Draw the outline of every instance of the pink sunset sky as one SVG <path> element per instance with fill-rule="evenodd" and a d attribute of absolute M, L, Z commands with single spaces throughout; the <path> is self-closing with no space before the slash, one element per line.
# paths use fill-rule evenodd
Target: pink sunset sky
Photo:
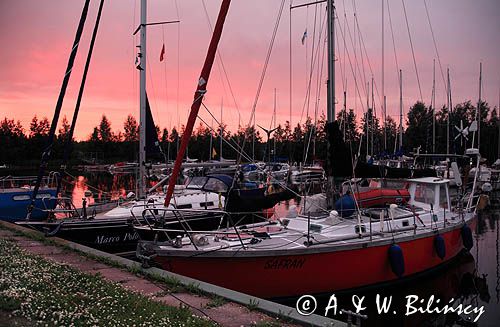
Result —
<path fill-rule="evenodd" d="M 0 21 L 2 52 L 0 63 L 0 116 L 20 120 L 26 129 L 34 115 L 52 118 L 84 0 L 1 0 L 0 5 Z M 202 0 L 148 0 L 148 22 L 154 22 L 180 19 L 180 24 L 148 27 L 148 49 L 147 88 L 155 121 L 161 127 L 171 128 L 185 123 L 211 34 Z M 496 0 L 426 0 L 441 60 L 441 68 L 436 60 L 436 102 L 439 107 L 446 103 L 442 71 L 450 67 L 453 103 L 478 99 L 479 62 L 483 62 L 483 98 L 493 107 L 498 106 L 500 85 L 500 2 Z M 122 130 L 124 121 L 128 113 L 138 117 L 138 74 L 134 62 L 139 38 L 131 35 L 139 23 L 140 0 L 106 0 L 76 130 L 76 139 L 86 139 L 104 114 L 111 120 L 113 131 Z M 223 121 L 233 131 L 241 124 L 248 124 L 265 58 L 280 5 L 282 0 L 234 0 L 230 7 L 219 48 L 234 96 L 234 102 L 218 58 L 214 66 L 204 103 L 219 118 L 223 106 Z M 313 42 L 317 48 L 320 23 L 325 18 L 325 4 L 292 10 L 292 37 L 290 41 L 290 1 L 286 0 L 268 69 L 256 109 L 256 124 L 269 126 L 272 117 L 275 87 L 277 95 L 277 122 L 282 123 L 289 119 L 290 107 L 289 47 L 292 43 L 292 123 L 304 122 L 307 110 L 312 117 L 317 106 L 319 113 L 326 111 L 326 62 L 320 75 L 316 63 L 312 75 L 310 69 Z M 354 4 L 361 33 L 379 93 L 375 93 L 375 104 L 378 112 L 381 104 L 382 20 L 381 0 L 337 1 L 337 68 L 336 81 L 337 111 L 341 108 L 343 100 L 342 72 L 346 58 L 340 31 L 347 25 L 354 36 Z M 429 104 L 431 95 L 433 58 L 437 59 L 423 0 L 405 1 L 424 103 Z M 405 112 L 420 96 L 401 0 L 388 0 L 399 66 L 403 72 L 403 91 Z M 355 66 L 355 52 L 359 64 L 351 69 L 347 60 L 347 105 L 360 116 L 366 108 L 365 80 L 371 80 L 371 73 L 365 56 L 361 57 L 359 35 L 355 40 L 347 38 L 347 50 Z M 61 113 L 71 119 L 75 104 L 99 1 L 93 0 Z M 399 88 L 389 18 L 386 3 L 385 24 L 385 90 L 387 97 L 388 114 L 397 119 L 399 108 Z M 211 23 L 215 22 L 220 4 L 220 0 L 204 0 Z M 311 75 L 311 100 L 305 100 L 309 75 Z M 160 62 L 159 57 L 163 42 L 166 49 L 166 61 Z M 202 108 L 199 115 L 211 124 L 210 115 Z M 306 29 L 308 34 L 303 45 L 301 40 Z M 355 76 L 361 98 L 355 89 Z M 307 2 L 295 0 L 294 5 Z"/>

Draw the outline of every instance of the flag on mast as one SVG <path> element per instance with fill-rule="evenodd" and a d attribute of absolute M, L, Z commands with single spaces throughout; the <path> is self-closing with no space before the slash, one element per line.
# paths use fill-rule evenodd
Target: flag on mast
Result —
<path fill-rule="evenodd" d="M 307 37 L 307 29 L 306 29 L 303 34 L 301 41 L 301 42 L 303 46 Z"/>
<path fill-rule="evenodd" d="M 165 46 L 163 43 L 160 55 L 160 62 L 164 60 L 165 50 Z"/>

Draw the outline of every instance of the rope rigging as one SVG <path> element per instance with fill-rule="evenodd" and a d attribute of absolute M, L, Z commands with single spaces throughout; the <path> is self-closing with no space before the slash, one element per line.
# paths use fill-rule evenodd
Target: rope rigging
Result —
<path fill-rule="evenodd" d="M 263 69 L 259 82 L 251 113 L 248 125 L 248 127 L 245 131 L 245 136 L 242 148 L 246 147 L 245 146 L 246 140 L 248 133 L 249 128 L 255 119 L 255 112 L 261 90 L 264 80 L 267 69 L 271 55 L 275 39 L 284 7 L 285 0 L 282 0 L 278 13 L 272 35 L 271 39 L 267 53 Z M 255 138 L 255 130 L 252 134 L 252 140 L 254 144 Z M 253 149 L 252 158 L 256 157 L 254 151 L 254 146 L 251 148 Z M 238 165 L 241 161 L 241 154 L 238 158 L 237 163 Z"/>
<path fill-rule="evenodd" d="M 445 91 L 447 89 L 445 76 L 441 62 L 439 53 L 436 40 L 431 21 L 428 9 L 426 2 L 426 0 L 424 0 L 424 5 L 426 12 L 427 19 L 430 29 L 436 54 L 437 57 L 441 75 Z"/>
<path fill-rule="evenodd" d="M 418 86 L 419 87 L 420 101 L 423 102 L 423 97 L 420 82 L 417 65 L 415 55 L 413 44 L 411 36 L 410 29 L 407 16 L 405 4 L 404 0 L 402 0 L 403 9 L 404 13 L 405 20 L 408 33 L 409 40 L 411 48 L 413 61 L 417 80 Z"/>

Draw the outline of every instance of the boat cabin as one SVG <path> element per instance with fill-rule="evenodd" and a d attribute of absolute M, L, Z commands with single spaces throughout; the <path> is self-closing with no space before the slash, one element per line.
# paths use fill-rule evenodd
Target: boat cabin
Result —
<path fill-rule="evenodd" d="M 423 178 L 409 179 L 408 182 L 410 183 L 409 187 L 410 199 L 409 204 L 426 210 L 430 210 L 432 205 L 432 210 L 445 209 L 450 209 L 449 185 L 449 181 L 450 180 L 432 177 L 425 177 Z"/>

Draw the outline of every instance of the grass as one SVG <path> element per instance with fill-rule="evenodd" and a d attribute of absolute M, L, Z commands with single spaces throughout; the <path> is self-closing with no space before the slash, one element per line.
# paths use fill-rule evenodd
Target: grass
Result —
<path fill-rule="evenodd" d="M 216 295 L 214 295 L 213 297 L 212 295 L 210 302 L 209 301 L 206 305 L 206 308 L 214 308 L 219 307 L 227 303 L 226 299 L 220 296 Z"/>
<path fill-rule="evenodd" d="M 65 249 L 65 250 L 77 253 L 82 256 L 115 268 L 123 269 L 135 275 L 145 277 L 150 280 L 161 283 L 168 287 L 169 291 L 174 293 L 188 290 L 189 288 L 193 290 L 195 294 L 201 295 L 201 290 L 193 285 L 192 287 L 184 287 L 179 280 L 172 277 L 165 277 L 155 273 L 146 273 L 141 269 L 139 265 L 128 266 L 109 258 L 96 255 L 84 252 L 67 245 L 57 242 L 52 239 L 45 236 L 40 232 L 36 231 L 26 231 L 20 230 L 4 225 L 0 224 L 0 229 L 4 229 L 12 231 L 17 236 L 26 237 L 46 245 L 56 246 Z"/>
<path fill-rule="evenodd" d="M 169 307 L 149 299 L 137 293 L 126 290 L 119 285 L 105 280 L 101 277 L 83 273 L 71 267 L 53 262 L 30 254 L 23 250 L 15 244 L 0 238 L 0 310 L 9 311 L 15 316 L 26 318 L 40 326 L 134 326 L 213 326 L 210 322 L 194 316 L 188 309 Z"/>
<path fill-rule="evenodd" d="M 253 311 L 258 309 L 259 302 L 255 300 L 251 299 L 250 299 L 249 303 L 245 306 L 250 310 Z"/>

